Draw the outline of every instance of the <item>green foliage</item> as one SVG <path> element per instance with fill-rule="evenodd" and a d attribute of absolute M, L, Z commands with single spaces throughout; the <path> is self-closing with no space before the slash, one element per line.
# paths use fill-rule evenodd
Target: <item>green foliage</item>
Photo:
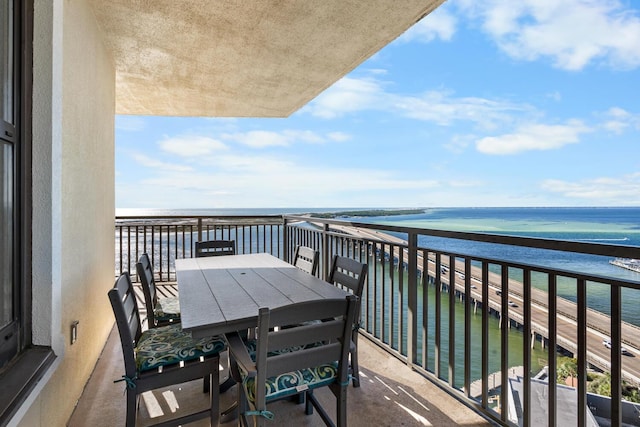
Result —
<path fill-rule="evenodd" d="M 596 376 L 593 381 L 592 381 L 587 384 L 587 391 L 593 393 L 604 396 L 611 396 L 611 378 L 609 373 L 606 373 Z"/>
<path fill-rule="evenodd" d="M 590 375 L 592 380 L 587 383 L 587 392 L 609 397 L 611 396 L 611 375 L 607 372 L 602 374 L 596 374 Z M 623 380 L 621 389 L 623 399 L 630 402 L 640 403 L 640 395 L 638 389 L 624 381 Z"/>
<path fill-rule="evenodd" d="M 624 399 L 630 402 L 639 403 L 640 403 L 640 393 L 638 389 L 639 388 L 631 387 L 623 387 L 623 395 Z"/>
<path fill-rule="evenodd" d="M 557 361 L 557 382 L 563 385 L 568 377 L 577 377 L 577 359 L 573 358 L 565 357 L 560 357 Z"/>

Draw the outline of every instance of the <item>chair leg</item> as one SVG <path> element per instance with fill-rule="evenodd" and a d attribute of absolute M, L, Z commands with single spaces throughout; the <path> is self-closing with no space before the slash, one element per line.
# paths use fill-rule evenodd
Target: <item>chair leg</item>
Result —
<path fill-rule="evenodd" d="M 248 410 L 248 405 L 246 397 L 245 392 L 240 382 L 239 385 L 237 389 L 237 393 L 238 419 L 238 426 L 245 426 L 249 425 L 247 418 L 244 413 Z"/>
<path fill-rule="evenodd" d="M 352 342 L 352 346 L 350 350 L 350 357 L 351 371 L 353 387 L 355 388 L 360 387 L 359 369 L 358 360 L 358 351 L 357 340 L 358 332 L 357 330 L 353 332 Z"/>
<path fill-rule="evenodd" d="M 292 395 L 291 401 L 292 401 L 297 404 L 301 404 L 305 402 L 305 394 L 303 393 L 299 393 L 293 396 Z"/>
<path fill-rule="evenodd" d="M 336 403 L 337 407 L 337 422 L 336 427 L 341 427 L 347 425 L 347 393 L 346 386 L 341 386 L 338 394 Z"/>
<path fill-rule="evenodd" d="M 206 375 L 203 380 L 203 393 L 209 393 L 210 389 L 210 376 L 208 375 Z"/>
<path fill-rule="evenodd" d="M 209 380 L 210 386 L 209 396 L 210 402 L 210 421 L 212 427 L 218 427 L 220 419 L 219 396 L 219 362 L 217 358 L 213 363 L 212 372 L 207 377 L 210 381 Z"/>
<path fill-rule="evenodd" d="M 126 427 L 135 427 L 136 422 L 137 408 L 137 394 L 135 388 L 127 388 L 126 393 L 126 406 L 127 404 L 126 413 Z"/>
<path fill-rule="evenodd" d="M 313 414 L 313 410 L 312 399 L 313 392 L 312 390 L 308 390 L 304 392 L 305 400 L 305 415 L 309 415 Z"/>

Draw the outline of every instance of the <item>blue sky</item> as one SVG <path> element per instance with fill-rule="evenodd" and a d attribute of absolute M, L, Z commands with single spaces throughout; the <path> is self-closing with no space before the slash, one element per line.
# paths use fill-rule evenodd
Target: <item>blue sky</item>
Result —
<path fill-rule="evenodd" d="M 116 208 L 242 208 L 560 206 L 640 206 L 640 2 L 605 0 L 488 0 L 450 0 L 287 119 L 235 119 L 120 116 L 116 118 Z"/>

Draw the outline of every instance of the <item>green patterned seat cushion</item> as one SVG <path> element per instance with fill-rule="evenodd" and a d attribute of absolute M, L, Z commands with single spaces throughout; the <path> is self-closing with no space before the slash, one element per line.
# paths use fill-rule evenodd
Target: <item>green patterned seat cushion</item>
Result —
<path fill-rule="evenodd" d="M 180 324 L 166 326 L 150 329 L 143 333 L 136 347 L 136 365 L 140 372 L 185 361 L 198 359 L 198 357 L 218 354 L 226 348 L 226 342 L 222 336 L 208 337 L 200 339 L 193 339 L 191 334 L 183 331 Z"/>
<path fill-rule="evenodd" d="M 322 343 L 311 343 L 306 345 L 294 346 L 290 347 L 268 352 L 267 357 L 269 357 L 277 355 L 291 352 L 303 349 L 312 348 Z M 254 338 L 253 340 L 245 340 L 244 343 L 248 353 L 253 361 L 255 362 L 255 354 L 257 350 L 257 342 Z"/>
<path fill-rule="evenodd" d="M 154 310 L 154 315 L 157 321 L 163 322 L 170 321 L 176 321 L 180 319 L 180 314 L 179 299 L 176 297 L 166 297 L 168 298 L 159 299 Z"/>
<path fill-rule="evenodd" d="M 307 389 L 313 389 L 333 383 L 337 379 L 338 366 L 338 362 L 328 364 L 324 364 L 311 368 L 307 368 L 286 373 L 273 377 L 267 378 L 266 383 L 266 402 L 280 398 L 297 394 Z M 247 377 L 245 373 L 241 372 L 243 379 L 242 383 L 248 400 L 253 403 L 255 402 L 255 377 Z"/>

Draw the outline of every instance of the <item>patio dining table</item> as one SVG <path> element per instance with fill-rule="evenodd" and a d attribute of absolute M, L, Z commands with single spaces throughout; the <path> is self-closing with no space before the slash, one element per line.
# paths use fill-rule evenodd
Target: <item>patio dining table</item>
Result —
<path fill-rule="evenodd" d="M 266 253 L 231 255 L 213 257 L 179 259 L 175 261 L 179 296 L 182 329 L 192 333 L 195 338 L 242 330 L 256 326 L 259 307 L 267 307 L 272 309 L 300 302 L 334 298 L 343 298 L 348 294 L 343 290 L 309 274 L 278 258 Z"/>

